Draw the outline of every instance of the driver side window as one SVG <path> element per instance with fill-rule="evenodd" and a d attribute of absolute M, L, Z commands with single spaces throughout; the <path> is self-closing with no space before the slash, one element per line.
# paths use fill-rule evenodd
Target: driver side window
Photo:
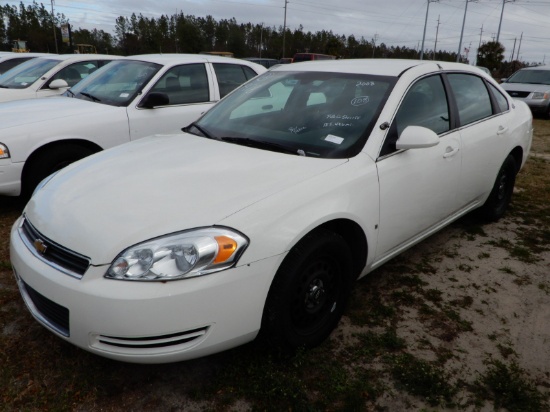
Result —
<path fill-rule="evenodd" d="M 433 131 L 437 134 L 445 133 L 450 130 L 450 123 L 449 110 L 446 92 L 441 77 L 438 75 L 422 78 L 410 88 L 403 99 L 391 126 L 382 149 L 380 156 L 386 155 L 396 151 L 396 142 L 403 130 L 408 126 L 412 125 L 425 127 Z"/>

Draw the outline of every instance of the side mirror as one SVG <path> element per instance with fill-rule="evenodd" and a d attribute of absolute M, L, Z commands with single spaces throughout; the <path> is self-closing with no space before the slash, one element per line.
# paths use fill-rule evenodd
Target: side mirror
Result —
<path fill-rule="evenodd" d="M 506 82 L 508 78 L 501 78 L 500 81 L 500 83 L 505 83 Z"/>
<path fill-rule="evenodd" d="M 57 80 L 53 80 L 49 85 L 49 88 L 55 90 L 63 88 L 68 88 L 69 86 L 67 82 L 65 80 L 61 79 L 55 79 Z"/>
<path fill-rule="evenodd" d="M 419 126 L 408 126 L 403 130 L 396 143 L 396 147 L 398 150 L 405 149 L 415 149 L 432 147 L 438 145 L 440 140 L 437 134 L 431 130 L 427 128 Z"/>
<path fill-rule="evenodd" d="M 139 106 L 140 107 L 151 109 L 155 107 L 169 105 L 170 101 L 169 97 L 166 93 L 152 92 L 147 95 L 142 101 Z"/>

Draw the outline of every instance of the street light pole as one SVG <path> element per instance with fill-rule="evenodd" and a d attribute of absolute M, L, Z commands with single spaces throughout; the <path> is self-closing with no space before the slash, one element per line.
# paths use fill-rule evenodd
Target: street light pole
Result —
<path fill-rule="evenodd" d="M 503 17 L 505 3 L 508 2 L 512 2 L 516 0 L 503 0 L 502 5 L 502 9 L 499 24 L 497 35 L 496 42 L 499 43 L 499 39 L 501 28 L 502 21 Z"/>
<path fill-rule="evenodd" d="M 420 60 L 423 60 L 424 51 L 424 47 L 425 41 L 426 31 L 428 16 L 429 8 L 429 4 L 433 2 L 439 2 L 439 0 L 427 0 L 427 5 L 425 21 L 423 36 L 421 51 L 420 56 Z"/>
<path fill-rule="evenodd" d="M 472 1 L 478 1 L 476 0 L 466 0 L 465 12 L 464 13 L 462 28 L 461 33 L 458 50 L 457 57 L 457 62 L 460 62 L 461 51 L 463 36 L 466 18 L 468 3 Z"/>

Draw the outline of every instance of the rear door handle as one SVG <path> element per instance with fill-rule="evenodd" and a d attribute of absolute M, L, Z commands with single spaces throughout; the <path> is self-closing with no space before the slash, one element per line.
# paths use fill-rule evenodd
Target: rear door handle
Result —
<path fill-rule="evenodd" d="M 499 127 L 497 133 L 497 135 L 501 135 L 507 132 L 508 131 L 508 127 L 500 126 Z"/>

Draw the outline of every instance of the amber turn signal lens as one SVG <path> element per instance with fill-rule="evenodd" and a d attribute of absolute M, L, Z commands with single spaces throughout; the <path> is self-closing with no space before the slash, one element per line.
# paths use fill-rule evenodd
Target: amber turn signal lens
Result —
<path fill-rule="evenodd" d="M 232 255 L 235 251 L 237 247 L 237 242 L 229 237 L 225 236 L 214 236 L 219 246 L 218 253 L 213 263 L 221 263 L 227 261 Z"/>

